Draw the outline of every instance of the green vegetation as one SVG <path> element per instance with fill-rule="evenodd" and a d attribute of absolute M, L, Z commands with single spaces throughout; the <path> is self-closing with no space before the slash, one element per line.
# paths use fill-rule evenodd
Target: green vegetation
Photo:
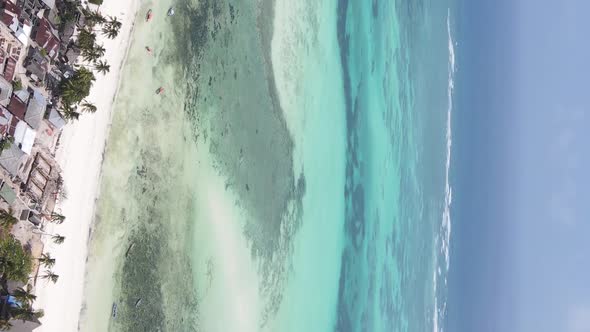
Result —
<path fill-rule="evenodd" d="M 51 237 L 55 244 L 61 244 L 65 241 L 65 237 L 58 234 L 55 234 Z"/>
<path fill-rule="evenodd" d="M 52 258 L 50 254 L 49 253 L 45 253 L 39 258 L 38 259 L 39 263 L 43 265 L 48 268 L 52 268 L 54 266 L 55 262 L 55 258 Z"/>
<path fill-rule="evenodd" d="M 96 11 L 85 9 L 84 12 L 85 18 L 85 22 L 86 26 L 92 28 L 97 24 L 101 24 L 105 22 L 106 20 L 98 10 Z"/>
<path fill-rule="evenodd" d="M 10 235 L 4 235 L 0 240 L 0 274 L 2 281 L 11 280 L 26 282 L 32 270 L 32 258 L 30 254 L 24 250 L 20 242 L 15 239 Z"/>
<path fill-rule="evenodd" d="M 46 49 L 42 48 L 40 51 L 40 54 L 44 57 L 46 57 L 48 54 Z"/>
<path fill-rule="evenodd" d="M 37 234 L 43 235 L 50 236 L 54 243 L 58 244 L 62 244 L 65 240 L 65 237 L 58 234 L 54 234 L 42 232 L 43 231 L 38 231 Z"/>
<path fill-rule="evenodd" d="M 14 225 L 18 222 L 18 219 L 12 215 L 9 211 L 1 210 L 0 213 L 0 226 L 3 228 L 8 230 Z"/>
<path fill-rule="evenodd" d="M 79 67 L 71 78 L 65 80 L 60 84 L 61 104 L 60 111 L 65 119 L 69 121 L 77 120 L 82 112 L 90 113 L 94 113 L 97 109 L 95 105 L 87 101 L 82 102 L 88 95 L 91 87 L 95 79 L 92 69 L 99 73 L 105 74 L 110 71 L 110 66 L 106 61 L 101 59 L 105 54 L 106 51 L 104 47 L 96 42 L 97 36 L 95 31 L 101 31 L 103 35 L 108 38 L 113 39 L 117 37 L 123 24 L 116 17 L 112 16 L 106 18 L 97 10 L 84 9 L 85 19 L 85 26 L 79 33 L 76 45 L 80 50 L 80 54 L 87 65 Z M 101 26 L 96 30 L 94 29 L 96 25 Z M 89 2 L 99 4 L 98 2 Z"/>
<path fill-rule="evenodd" d="M 76 70 L 73 76 L 68 79 L 63 80 L 60 85 L 61 97 L 62 104 L 70 108 L 72 108 L 77 105 L 88 96 L 91 87 L 95 79 L 94 73 L 88 69 L 83 67 Z"/>
<path fill-rule="evenodd" d="M 13 90 L 16 91 L 23 89 L 22 82 L 19 78 L 15 78 L 12 82 Z"/>
<path fill-rule="evenodd" d="M 80 31 L 77 42 L 77 46 L 82 50 L 88 50 L 94 48 L 94 46 L 96 39 L 96 34 L 88 30 L 84 29 Z"/>
<path fill-rule="evenodd" d="M 60 111 L 63 117 L 66 121 L 71 121 L 78 120 L 80 113 L 76 111 L 76 109 L 69 105 L 62 104 Z"/>
<path fill-rule="evenodd" d="M 39 278 L 55 283 L 58 281 L 59 277 L 60 276 L 56 274 L 49 270 L 47 270 L 44 275 L 39 276 Z"/>
<path fill-rule="evenodd" d="M 13 318 L 16 319 L 24 321 L 34 321 L 42 317 L 43 317 L 44 313 L 43 310 L 35 310 L 30 306 L 24 306 L 26 307 L 17 308 L 12 308 L 11 307 L 10 312 Z"/>
<path fill-rule="evenodd" d="M 0 320 L 0 331 L 8 331 L 12 328 L 12 324 L 7 320 Z"/>
<path fill-rule="evenodd" d="M 76 1 L 63 1 L 59 3 L 59 15 L 56 19 L 59 29 L 60 33 L 63 33 L 67 23 L 75 22 L 76 17 L 78 9 L 78 5 Z"/>
<path fill-rule="evenodd" d="M 26 284 L 26 288 L 19 287 L 12 292 L 12 295 L 23 304 L 27 306 L 31 306 L 35 299 L 36 301 L 36 297 L 37 296 L 32 293 L 32 288 L 30 284 Z"/>
<path fill-rule="evenodd" d="M 3 296 L 9 294 L 6 287 L 8 281 L 20 281 L 28 284 L 17 288 L 10 293 L 20 304 L 20 306 L 8 306 L 3 310 L 3 314 L 0 318 L 0 331 L 10 330 L 12 326 L 11 320 L 36 321 L 45 313 L 41 310 L 34 310 L 32 306 L 37 297 L 33 292 L 33 287 L 27 281 L 35 276 L 30 277 L 33 267 L 33 259 L 28 251 L 23 248 L 22 244 L 7 232 L 6 228 L 15 224 L 18 220 L 8 211 L 1 210 L 0 213 L 0 222 L 4 229 L 0 229 L 0 291 Z M 44 253 L 38 258 L 39 264 L 51 269 L 55 264 L 55 259 L 48 253 Z M 38 278 L 55 283 L 60 279 L 58 275 L 48 269 L 43 275 L 38 276 Z M 58 213 L 52 213 L 50 218 L 56 222 L 62 222 L 66 218 Z M 40 234 L 51 235 L 55 243 L 62 243 L 65 238 L 57 234 L 53 235 L 40 232 Z"/>
<path fill-rule="evenodd" d="M 62 215 L 56 212 L 52 212 L 50 216 L 49 217 L 50 221 L 55 223 L 58 224 L 62 224 L 65 220 L 65 216 Z"/>
<path fill-rule="evenodd" d="M 113 39 L 117 37 L 122 26 L 122 23 L 115 18 L 117 17 L 109 16 L 109 19 L 103 24 L 102 31 L 103 35 L 104 35 L 108 38 Z"/>
<path fill-rule="evenodd" d="M 86 101 L 81 104 L 82 110 L 84 112 L 89 113 L 93 113 L 97 111 L 97 107 L 93 104 L 89 102 Z"/>
<path fill-rule="evenodd" d="M 3 138 L 0 142 L 0 153 L 5 150 L 9 148 L 14 142 L 14 137 L 10 136 L 9 137 Z"/>
<path fill-rule="evenodd" d="M 110 66 L 107 62 L 102 60 L 99 60 L 95 62 L 93 67 L 96 71 L 100 73 L 105 74 L 110 71 Z"/>

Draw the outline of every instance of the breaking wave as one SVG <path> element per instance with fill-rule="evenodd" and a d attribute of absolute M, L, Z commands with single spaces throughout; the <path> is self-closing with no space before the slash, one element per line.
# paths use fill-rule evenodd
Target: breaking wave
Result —
<path fill-rule="evenodd" d="M 444 283 L 444 289 L 447 289 L 447 277 L 450 263 L 449 256 L 449 245 L 451 233 L 451 219 L 452 187 L 450 183 L 451 154 L 452 148 L 452 120 L 454 83 L 454 79 L 456 67 L 455 62 L 455 44 L 451 30 L 451 17 L 449 8 L 447 16 L 448 51 L 449 55 L 448 64 L 447 111 L 446 146 L 445 183 L 445 197 L 439 232 L 436 242 L 436 246 L 439 251 L 436 255 L 436 268 L 433 273 L 433 277 L 435 300 L 434 316 L 433 319 L 433 332 L 439 332 L 443 331 L 441 322 L 446 314 L 447 303 L 446 300 L 439 297 L 440 283 Z"/>

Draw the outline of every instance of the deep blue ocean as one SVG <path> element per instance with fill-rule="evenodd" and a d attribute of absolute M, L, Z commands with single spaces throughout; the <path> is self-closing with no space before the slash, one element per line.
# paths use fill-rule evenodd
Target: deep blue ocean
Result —
<path fill-rule="evenodd" d="M 449 182 L 453 80 L 454 74 L 453 9 L 448 2 L 414 1 L 381 1 L 363 2 L 342 0 L 339 4 L 338 34 L 345 82 L 347 135 L 346 224 L 347 244 L 343 253 L 340 283 L 337 331 L 433 331 L 444 325 L 446 315 L 447 271 L 449 267 L 448 246 L 450 235 L 451 186 Z"/>

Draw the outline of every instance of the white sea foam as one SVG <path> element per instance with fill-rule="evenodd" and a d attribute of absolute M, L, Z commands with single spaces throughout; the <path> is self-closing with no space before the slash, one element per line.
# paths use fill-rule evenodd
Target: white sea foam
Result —
<path fill-rule="evenodd" d="M 445 184 L 445 198 L 441 220 L 440 231 L 437 240 L 437 244 L 439 251 L 436 256 L 437 257 L 437 268 L 433 273 L 433 277 L 435 300 L 435 304 L 433 318 L 433 332 L 439 332 L 444 330 L 439 325 L 439 319 L 446 313 L 446 300 L 439 304 L 439 299 L 437 294 L 439 282 L 442 280 L 446 287 L 447 283 L 447 276 L 450 264 L 449 251 L 449 245 L 451 233 L 451 220 L 452 188 L 450 181 L 451 155 L 452 147 L 452 120 L 454 81 L 454 77 L 456 69 L 455 60 L 455 44 L 451 30 L 451 17 L 449 8 L 447 17 L 448 54 L 449 54 L 448 62 L 447 111 L 446 145 Z M 440 256 L 444 257 L 444 263 L 438 260 Z M 445 269 L 440 269 L 443 265 Z"/>

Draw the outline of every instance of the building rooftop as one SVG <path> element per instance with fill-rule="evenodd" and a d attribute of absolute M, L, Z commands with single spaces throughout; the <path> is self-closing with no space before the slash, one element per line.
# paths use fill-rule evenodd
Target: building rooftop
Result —
<path fill-rule="evenodd" d="M 70 47 L 67 51 L 65 55 L 69 64 L 73 64 L 76 63 L 77 60 L 80 55 L 81 52 L 80 49 L 74 46 L 75 47 Z"/>
<path fill-rule="evenodd" d="M 50 9 L 56 8 L 55 7 L 55 0 L 42 0 L 43 3 Z"/>
<path fill-rule="evenodd" d="M 66 123 L 62 116 L 61 115 L 56 109 L 57 108 L 52 108 L 49 114 L 48 121 L 54 128 L 59 130 L 60 129 L 64 127 Z"/>
<path fill-rule="evenodd" d="M 0 155 L 0 165 L 12 176 L 17 176 L 20 168 L 24 160 L 26 160 L 27 156 L 16 144 L 12 144 L 11 147 L 3 151 Z"/>
<path fill-rule="evenodd" d="M 16 26 L 11 26 L 11 27 L 14 31 L 16 37 L 25 47 L 28 46 L 29 41 L 32 30 L 32 27 L 29 22 L 25 21 L 23 22 L 25 23 L 20 23 Z"/>
<path fill-rule="evenodd" d="M 45 97 L 37 90 L 32 90 L 34 91 L 31 98 L 29 100 L 26 111 L 24 120 L 34 129 L 37 129 L 44 117 L 46 111 L 47 105 L 47 101 Z"/>
<path fill-rule="evenodd" d="M 0 198 L 2 198 L 8 205 L 12 205 L 16 199 L 16 194 L 12 188 L 6 183 L 3 183 L 1 188 L 0 189 Z"/>
<path fill-rule="evenodd" d="M 3 5 L 4 7 L 0 12 L 0 19 L 4 24 L 8 26 L 12 25 L 14 21 L 18 21 L 18 17 L 20 16 L 21 10 L 16 4 L 11 2 L 12 1 L 4 1 Z"/>
<path fill-rule="evenodd" d="M 14 116 L 23 121 L 26 111 L 29 92 L 25 90 L 18 90 L 20 91 L 15 91 L 11 98 L 11 99 L 7 108 Z M 26 99 L 24 95 L 24 94 L 26 94 Z"/>
<path fill-rule="evenodd" d="M 8 129 L 8 133 L 13 136 L 16 126 L 20 120 L 24 120 L 26 111 L 26 102 L 28 98 L 29 92 L 25 90 L 21 90 L 14 92 L 8 105 L 7 110 L 13 115 L 11 123 Z M 21 98 L 25 99 L 26 101 L 24 101 Z M 19 98 L 19 94 L 21 95 Z"/>
<path fill-rule="evenodd" d="M 42 18 L 39 23 L 35 36 L 35 40 L 38 45 L 42 48 L 46 50 L 49 57 L 53 58 L 57 55 L 59 48 L 60 42 L 58 33 L 56 30 L 46 18 Z"/>
<path fill-rule="evenodd" d="M 11 124 L 12 122 L 13 116 L 4 106 L 0 106 L 0 136 L 3 136 L 9 133 Z"/>
<path fill-rule="evenodd" d="M 15 69 L 16 71 L 16 63 L 18 62 L 11 57 L 10 58 L 9 57 L 5 66 L 3 76 L 6 80 L 11 81 L 14 79 Z"/>
<path fill-rule="evenodd" d="M 26 104 L 28 101 L 30 97 L 30 93 L 29 91 L 25 89 L 21 89 L 21 90 L 14 91 L 14 95 L 22 102 Z"/>
<path fill-rule="evenodd" d="M 19 121 L 15 127 L 14 138 L 14 143 L 18 145 L 22 151 L 29 155 L 30 155 L 35 140 L 36 132 L 28 124 L 23 121 Z"/>
<path fill-rule="evenodd" d="M 44 64 L 39 63 L 35 62 L 32 62 L 25 67 L 26 70 L 30 75 L 33 80 L 42 82 L 44 81 L 47 74 L 47 66 Z"/>
<path fill-rule="evenodd" d="M 12 95 L 12 93 L 13 89 L 12 84 L 2 77 L 0 77 L 0 105 L 8 105 L 9 102 Z"/>

